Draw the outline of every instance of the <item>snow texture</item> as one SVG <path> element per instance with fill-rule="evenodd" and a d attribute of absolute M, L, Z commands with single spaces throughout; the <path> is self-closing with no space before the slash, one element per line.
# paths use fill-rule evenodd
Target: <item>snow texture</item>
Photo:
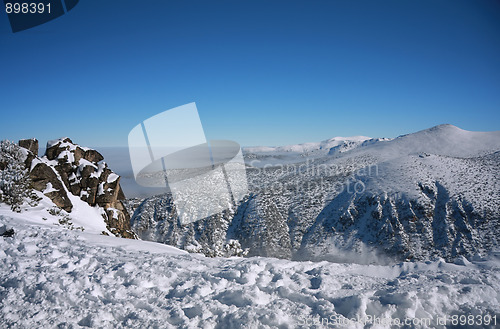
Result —
<path fill-rule="evenodd" d="M 436 324 L 437 317 L 466 315 L 481 316 L 499 316 L 500 260 L 498 252 L 469 262 L 463 259 L 453 264 L 442 261 L 403 263 L 392 265 L 360 265 L 351 263 L 299 262 L 258 257 L 246 258 L 207 258 L 198 254 L 190 254 L 162 244 L 103 236 L 67 230 L 48 224 L 36 224 L 19 217 L 15 219 L 0 215 L 0 227 L 14 228 L 15 234 L 11 237 L 0 237 L 0 326 L 18 328 L 78 328 L 82 327 L 115 328 L 318 328 L 333 327 L 333 319 L 359 318 L 361 322 L 353 322 L 344 328 L 392 328 L 388 325 L 369 324 L 368 315 L 383 321 L 415 321 L 408 328 L 446 328 Z M 468 328 L 496 328 L 492 323 Z M 430 324 L 423 324 L 424 319 L 429 319 Z"/>

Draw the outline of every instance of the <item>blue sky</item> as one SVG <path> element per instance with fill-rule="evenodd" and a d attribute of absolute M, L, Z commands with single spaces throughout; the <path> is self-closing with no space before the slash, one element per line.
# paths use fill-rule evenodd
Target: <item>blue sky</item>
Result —
<path fill-rule="evenodd" d="M 236 140 L 243 145 L 280 145 L 322 140 L 337 136 L 365 135 L 375 137 L 393 137 L 444 123 L 451 123 L 464 129 L 481 131 L 500 130 L 500 2 L 492 0 L 470 1 L 455 0 L 375 1 L 248 1 L 174 1 L 84 0 L 64 16 L 29 30 L 13 34 L 5 14 L 0 15 L 0 106 L 1 110 L 0 139 L 38 138 L 41 142 L 66 135 L 83 146 L 126 146 L 129 131 L 141 121 L 170 108 L 196 101 L 207 138 Z"/>

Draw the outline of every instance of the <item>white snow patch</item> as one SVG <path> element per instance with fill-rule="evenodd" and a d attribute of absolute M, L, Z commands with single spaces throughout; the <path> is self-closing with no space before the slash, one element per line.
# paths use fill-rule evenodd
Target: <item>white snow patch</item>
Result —
<path fill-rule="evenodd" d="M 111 183 L 116 181 L 120 176 L 114 173 L 112 173 L 108 176 L 107 181 L 107 183 Z"/>
<path fill-rule="evenodd" d="M 105 193 L 104 190 L 104 182 L 102 182 L 98 185 L 98 189 L 97 194 L 99 196 L 104 194 Z"/>
<path fill-rule="evenodd" d="M 75 162 L 74 153 L 69 151 L 70 150 L 64 150 L 66 151 L 62 151 L 58 156 L 58 159 L 64 159 L 66 156 L 67 160 L 65 160 L 69 163 L 73 163 Z"/>
<path fill-rule="evenodd" d="M 79 160 L 79 168 L 78 168 L 80 172 L 87 166 L 91 166 L 97 170 L 98 168 L 99 167 L 95 165 L 91 162 L 83 158 Z"/>
<path fill-rule="evenodd" d="M 42 193 L 45 194 L 51 193 L 52 192 L 56 192 L 60 190 L 55 189 L 52 184 L 53 183 L 48 182 L 45 189 Z"/>

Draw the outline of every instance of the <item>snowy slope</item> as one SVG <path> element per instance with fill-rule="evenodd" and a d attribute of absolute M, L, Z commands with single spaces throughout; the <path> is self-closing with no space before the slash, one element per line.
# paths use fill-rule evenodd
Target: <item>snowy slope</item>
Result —
<path fill-rule="evenodd" d="M 243 249 L 249 248 L 249 255 L 302 259 L 331 257 L 346 250 L 361 250 L 367 247 L 401 260 L 412 259 L 426 260 L 442 257 L 450 261 L 461 255 L 469 257 L 486 253 L 497 245 L 500 232 L 500 180 L 498 174 L 500 167 L 500 132 L 469 132 L 451 125 L 442 125 L 393 139 L 337 138 L 324 142 L 274 148 L 249 148 L 245 150 L 250 194 L 236 209 L 222 215 L 223 221 L 212 217 L 190 226 L 179 227 L 170 198 L 157 196 L 145 199 L 132 217 L 134 228 L 145 238 L 174 245 L 185 249 L 200 245 L 198 251 L 229 239 L 239 240 Z M 200 234 L 199 228 L 214 227 L 220 222 L 219 228 L 208 233 Z"/>
<path fill-rule="evenodd" d="M 406 136 L 365 149 L 355 150 L 346 158 L 327 160 L 337 164 L 359 159 L 362 166 L 367 163 L 376 167 L 376 174 L 356 176 L 356 180 L 364 187 L 362 193 L 349 193 L 345 191 L 329 199 L 301 241 L 301 257 L 324 257 L 339 248 L 355 249 L 367 244 L 395 255 L 403 255 L 407 259 L 429 259 L 434 256 L 452 259 L 460 255 L 471 256 L 484 253 L 499 245 L 500 221 L 500 180 L 498 174 L 500 167 L 500 136 L 499 132 L 485 133 L 467 132 L 447 124 Z"/>
<path fill-rule="evenodd" d="M 36 224 L 43 223 L 50 225 L 61 226 L 73 230 L 77 230 L 95 234 L 101 234 L 104 232 L 109 235 L 113 235 L 107 228 L 102 216 L 103 210 L 99 207 L 93 207 L 76 197 L 70 194 L 68 196 L 73 204 L 73 208 L 71 214 L 55 206 L 51 200 L 38 191 L 34 191 L 41 200 L 37 206 L 33 207 L 26 205 L 22 206 L 20 213 L 12 212 L 11 207 L 0 202 L 0 216 L 6 216 L 31 222 Z"/>
<path fill-rule="evenodd" d="M 262 167 L 268 163 L 276 165 L 284 164 L 288 162 L 297 162 L 309 160 L 324 160 L 331 164 L 342 164 L 348 161 L 361 161 L 360 166 L 377 163 L 411 155 L 432 154 L 451 157 L 466 158 L 475 157 L 489 154 L 500 150 L 500 131 L 488 132 L 476 132 L 463 130 L 453 125 L 444 124 L 414 133 L 401 136 L 394 139 L 381 138 L 373 139 L 361 136 L 349 138 L 338 137 L 318 143 L 311 143 L 280 147 L 262 147 L 246 148 L 247 162 L 256 167 Z"/>
<path fill-rule="evenodd" d="M 308 262 L 296 262 L 266 258 L 207 258 L 197 254 L 188 254 L 167 246 L 140 241 L 79 233 L 51 225 L 36 225 L 28 221 L 0 216 L 0 227 L 14 228 L 14 237 L 0 237 L 0 327 L 39 328 L 45 327 L 72 328 L 84 327 L 117 328 L 319 328 L 332 327 L 341 320 L 345 328 L 390 328 L 389 323 L 409 323 L 406 328 L 445 328 L 436 324 L 438 317 L 448 316 L 448 328 L 452 323 L 452 316 L 470 316 L 484 324 L 467 328 L 498 328 L 489 317 L 500 317 L 500 259 L 498 253 L 469 262 L 462 259 L 453 264 L 442 261 L 405 263 L 390 265 L 359 265 L 350 263 Z"/>
<path fill-rule="evenodd" d="M 417 155 L 423 153 L 433 154 L 453 157 L 466 158 L 480 156 L 492 153 L 500 150 L 500 131 L 488 132 L 476 132 L 463 130 L 453 125 L 444 124 L 417 132 L 379 143 L 374 143 L 366 147 L 355 148 L 347 157 L 352 157 L 364 155 L 369 155 L 376 158 L 379 161 L 384 161 L 409 155 Z"/>

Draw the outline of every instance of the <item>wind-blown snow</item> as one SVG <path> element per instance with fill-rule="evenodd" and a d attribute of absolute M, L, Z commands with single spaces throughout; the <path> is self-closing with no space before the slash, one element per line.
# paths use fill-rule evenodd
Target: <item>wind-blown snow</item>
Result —
<path fill-rule="evenodd" d="M 499 253 L 471 262 L 464 260 L 452 265 L 441 260 L 423 263 L 402 263 L 390 266 L 345 264 L 322 262 L 296 262 L 266 258 L 206 258 L 197 254 L 189 254 L 169 246 L 141 241 L 135 241 L 65 230 L 52 225 L 36 225 L 20 217 L 14 219 L 0 215 L 0 225 L 15 229 L 14 237 L 0 237 L 0 327 L 90 327 L 109 328 L 122 327 L 147 328 L 261 328 L 332 327 L 333 320 L 358 317 L 365 322 L 372 316 L 386 321 L 390 318 L 418 323 L 407 328 L 439 327 L 435 323 L 438 316 L 466 315 L 499 316 L 500 266 Z M 366 323 L 353 322 L 345 328 L 363 328 Z M 372 326 L 368 323 L 366 327 L 377 328 L 390 328 L 386 325 Z M 432 321 L 430 325 L 422 324 L 425 319 Z M 321 320 L 323 325 L 311 326 Z"/>

